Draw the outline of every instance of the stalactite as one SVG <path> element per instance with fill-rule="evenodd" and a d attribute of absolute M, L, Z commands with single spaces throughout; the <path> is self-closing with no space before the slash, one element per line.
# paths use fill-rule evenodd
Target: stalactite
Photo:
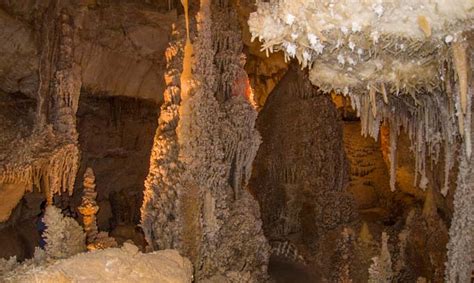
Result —
<path fill-rule="evenodd" d="M 77 14 L 66 8 L 67 4 L 53 1 L 46 7 L 42 17 L 39 21 L 40 28 L 38 34 L 40 50 L 37 106 L 35 126 L 31 135 L 24 139 L 19 140 L 12 157 L 8 159 L 6 164 L 2 164 L 2 169 L 0 173 L 0 182 L 19 183 L 28 185 L 30 191 L 34 186 L 43 191 L 50 205 L 54 194 L 64 192 L 72 193 L 79 160 L 79 150 L 77 142 L 76 120 L 75 116 L 77 109 L 81 83 L 79 68 L 74 61 L 75 33 L 76 29 L 74 18 Z"/>
<path fill-rule="evenodd" d="M 78 161 L 79 154 L 77 146 L 69 144 L 69 145 L 54 144 L 46 147 L 43 143 L 39 143 L 38 154 L 33 160 L 33 162 L 28 162 L 29 155 L 24 155 L 18 156 L 19 160 L 12 160 L 5 166 L 0 174 L 0 183 L 26 184 L 30 191 L 35 187 L 40 189 L 45 195 L 49 203 L 52 203 L 52 198 L 54 194 L 65 192 L 72 194 L 75 179 L 75 175 L 78 169 Z M 35 138 L 47 140 L 49 135 L 32 136 L 31 142 L 34 142 Z M 49 146 L 58 146 L 55 150 Z"/>
<path fill-rule="evenodd" d="M 390 127 L 394 132 L 394 136 L 398 136 L 399 129 L 403 129 L 408 136 L 411 142 L 411 148 L 415 156 L 415 186 L 425 189 L 428 184 L 428 178 L 426 172 L 430 163 L 438 163 L 440 154 L 444 151 L 444 160 L 448 160 L 445 164 L 446 171 L 445 175 L 446 181 L 449 177 L 449 173 L 453 165 L 452 161 L 450 157 L 454 155 L 453 148 L 456 141 L 456 137 L 459 133 L 454 117 L 450 116 L 452 103 L 446 95 L 439 93 L 419 95 L 416 100 L 405 97 L 398 97 L 394 95 L 390 95 L 388 104 L 385 103 L 382 98 L 377 97 L 377 114 L 374 118 L 373 112 L 370 110 L 372 102 L 369 95 L 365 94 L 361 94 L 349 93 L 352 105 L 361 119 L 361 134 L 364 136 L 370 136 L 377 140 L 382 119 L 390 122 Z M 392 191 L 396 180 L 393 178 L 391 182 Z M 391 170 L 391 177 L 395 176 L 395 172 Z M 443 193 L 447 193 L 447 187 L 444 188 Z M 393 143 L 394 148 L 397 143 Z M 395 155 L 396 147 L 393 151 Z"/>
<path fill-rule="evenodd" d="M 184 100 L 189 94 L 192 77 L 192 67 L 193 47 L 190 36 L 190 26 L 189 9 L 189 5 L 188 0 L 182 0 L 183 8 L 184 6 L 185 19 L 186 35 L 186 39 L 184 49 L 184 55 L 182 71 L 180 81 L 181 79 L 181 95 Z"/>
<path fill-rule="evenodd" d="M 467 42 L 454 42 L 452 46 L 453 57 L 453 61 L 458 78 L 459 86 L 459 96 L 462 113 L 465 114 L 468 109 L 467 103 L 468 97 L 468 70 L 467 47 Z"/>
<path fill-rule="evenodd" d="M 390 188 L 393 193 L 396 189 L 396 178 L 397 162 L 397 158 L 398 130 L 398 126 L 392 120 L 392 123 L 390 123 L 390 154 L 389 158 L 390 162 Z"/>

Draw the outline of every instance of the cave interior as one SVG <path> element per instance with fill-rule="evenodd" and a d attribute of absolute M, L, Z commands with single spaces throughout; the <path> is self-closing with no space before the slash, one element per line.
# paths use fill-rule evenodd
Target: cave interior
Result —
<path fill-rule="evenodd" d="M 218 283 L 273 282 L 278 283 L 357 282 L 474 283 L 474 182 L 473 131 L 474 2 L 470 0 L 373 0 L 359 1 L 337 0 L 59 0 L 0 0 L 0 282 L 195 282 Z"/>

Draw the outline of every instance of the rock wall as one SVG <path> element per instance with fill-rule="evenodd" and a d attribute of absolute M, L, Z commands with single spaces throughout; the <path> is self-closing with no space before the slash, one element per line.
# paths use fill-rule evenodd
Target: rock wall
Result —
<path fill-rule="evenodd" d="M 107 95 L 136 97 L 154 100 L 160 104 L 165 84 L 163 78 L 165 63 L 163 55 L 167 45 L 172 23 L 176 20 L 176 3 L 162 0 L 151 3 L 147 1 L 78 1 L 74 4 L 66 3 L 61 6 L 75 9 L 72 26 L 75 30 L 74 53 L 74 60 L 80 68 L 78 76 L 82 81 L 83 87 L 94 93 L 102 93 Z M 0 90 L 9 93 L 19 92 L 35 98 L 39 81 L 38 70 L 40 65 L 41 49 L 46 44 L 38 40 L 41 26 L 45 21 L 41 16 L 53 1 L 44 1 L 31 3 L 35 1 L 0 1 L 0 38 L 4 43 L 0 48 Z"/>

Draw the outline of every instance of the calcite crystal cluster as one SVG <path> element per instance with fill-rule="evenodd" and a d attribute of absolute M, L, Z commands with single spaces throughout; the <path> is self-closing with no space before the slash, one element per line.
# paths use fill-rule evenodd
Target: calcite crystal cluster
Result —
<path fill-rule="evenodd" d="M 326 91 L 334 89 L 341 92 L 351 91 L 355 88 L 364 89 L 376 88 L 380 93 L 384 87 L 388 92 L 401 91 L 412 93 L 425 89 L 431 90 L 436 87 L 438 79 L 438 71 L 443 62 L 439 59 L 449 57 L 449 47 L 464 40 L 462 32 L 473 26 L 474 4 L 471 0 L 437 1 L 410 0 L 394 1 L 371 0 L 367 1 L 341 0 L 325 1 L 290 0 L 273 0 L 268 2 L 257 1 L 257 12 L 251 14 L 249 21 L 250 33 L 263 42 L 262 49 L 268 52 L 283 50 L 287 58 L 297 58 L 303 67 L 309 66 L 311 81 Z"/>

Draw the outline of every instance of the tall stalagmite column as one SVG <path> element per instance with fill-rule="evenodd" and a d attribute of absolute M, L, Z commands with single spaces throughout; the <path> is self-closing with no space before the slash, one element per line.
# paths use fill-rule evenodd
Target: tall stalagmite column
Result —
<path fill-rule="evenodd" d="M 199 281 L 207 279 L 235 282 L 260 282 L 265 279 L 269 247 L 262 232 L 258 205 L 246 189 L 252 163 L 260 142 L 260 137 L 255 128 L 256 111 L 246 97 L 241 85 L 242 65 L 242 43 L 240 38 L 238 21 L 229 1 L 215 1 L 203 0 L 197 19 L 198 35 L 193 45 L 195 52 L 191 78 L 185 86 L 179 74 L 183 68 L 177 62 L 183 62 L 184 28 L 178 29 L 173 34 L 173 40 L 167 52 L 168 70 L 165 78 L 168 84 L 153 148 L 150 164 L 150 172 L 145 184 L 145 197 L 142 209 L 142 224 L 149 246 L 154 249 L 176 248 L 192 260 L 195 268 L 195 278 Z"/>

